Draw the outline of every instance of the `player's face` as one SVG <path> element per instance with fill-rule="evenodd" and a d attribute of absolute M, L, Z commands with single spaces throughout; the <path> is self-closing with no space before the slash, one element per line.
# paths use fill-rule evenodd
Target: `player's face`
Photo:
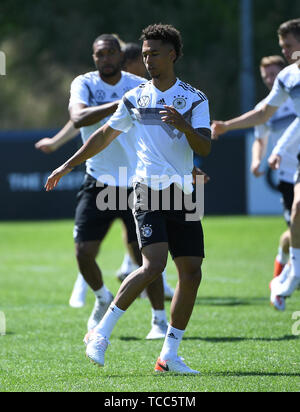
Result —
<path fill-rule="evenodd" d="M 147 70 L 152 78 L 158 78 L 165 74 L 170 72 L 170 70 L 173 70 L 174 63 L 176 56 L 175 51 L 172 45 L 166 44 L 161 42 L 161 40 L 145 40 L 143 44 L 142 50 L 143 60 Z"/>
<path fill-rule="evenodd" d="M 262 67 L 260 68 L 261 76 L 264 83 L 269 90 L 271 90 L 273 86 L 275 80 L 277 76 L 282 69 L 281 67 L 275 64 L 273 64 L 268 66 Z"/>
<path fill-rule="evenodd" d="M 299 41 L 295 38 L 293 34 L 290 33 L 283 37 L 279 35 L 279 46 L 281 47 L 282 53 L 290 65 L 291 64 L 292 64 L 299 60 L 299 55 L 295 58 L 292 57 L 295 52 L 299 52 L 300 54 L 300 41 Z"/>
<path fill-rule="evenodd" d="M 96 67 L 100 73 L 104 77 L 111 77 L 117 75 L 121 71 L 121 67 L 123 55 L 121 51 L 120 51 L 115 43 L 110 41 L 103 41 L 101 40 L 94 45 L 94 50 L 93 57 Z"/>

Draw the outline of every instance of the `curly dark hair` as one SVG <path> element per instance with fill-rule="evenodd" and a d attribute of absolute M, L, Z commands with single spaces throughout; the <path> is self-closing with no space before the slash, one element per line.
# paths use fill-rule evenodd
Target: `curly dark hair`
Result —
<path fill-rule="evenodd" d="M 176 53 L 176 57 L 175 62 L 183 55 L 182 50 L 183 47 L 181 35 L 180 33 L 174 26 L 160 23 L 161 24 L 156 24 L 150 25 L 143 30 L 141 35 L 140 40 L 144 41 L 147 40 L 160 40 L 164 43 L 169 43 L 173 45 Z"/>
<path fill-rule="evenodd" d="M 282 37 L 284 37 L 288 35 L 288 34 L 292 34 L 299 42 L 300 40 L 300 18 L 295 19 L 291 20 L 285 22 L 281 24 L 278 30 L 278 35 Z"/>

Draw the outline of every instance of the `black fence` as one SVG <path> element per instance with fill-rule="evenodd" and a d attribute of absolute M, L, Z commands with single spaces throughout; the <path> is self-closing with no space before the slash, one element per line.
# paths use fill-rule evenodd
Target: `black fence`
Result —
<path fill-rule="evenodd" d="M 36 130 L 34 131 L 9 131 L 0 133 L 0 220 L 35 220 L 73 218 L 76 204 L 76 194 L 82 182 L 84 174 L 84 167 L 78 168 L 62 179 L 55 191 L 48 193 L 44 191 L 44 185 L 50 172 L 66 160 L 82 144 L 79 137 L 68 143 L 51 155 L 45 154 L 35 149 L 34 145 L 36 141 L 46 136 L 52 137 L 58 130 Z M 245 165 L 246 159 L 245 141 L 240 132 L 227 134 L 226 138 L 213 143 L 212 152 L 210 156 L 202 160 L 202 167 L 212 179 L 205 187 L 205 215 L 216 214 L 220 215 L 229 214 L 245 214 L 247 209 L 246 201 L 246 169 Z"/>

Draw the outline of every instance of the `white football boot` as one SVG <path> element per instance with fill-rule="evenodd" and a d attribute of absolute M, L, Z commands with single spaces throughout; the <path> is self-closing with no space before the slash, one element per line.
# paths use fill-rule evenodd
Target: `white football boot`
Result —
<path fill-rule="evenodd" d="M 90 331 L 96 327 L 99 323 L 103 317 L 110 305 L 114 298 L 114 297 L 109 291 L 109 297 L 105 300 L 101 300 L 103 299 L 96 298 L 94 307 L 92 313 L 89 318 L 87 328 L 88 326 L 88 331 Z"/>
<path fill-rule="evenodd" d="M 286 307 L 286 305 L 285 298 L 279 295 L 278 293 L 278 289 L 281 284 L 279 277 L 276 277 L 271 281 L 270 286 L 271 291 L 270 300 L 271 305 L 277 310 L 280 311 L 284 311 Z"/>
<path fill-rule="evenodd" d="M 85 336 L 84 340 L 83 340 L 86 346 L 86 355 L 93 363 L 98 364 L 98 365 L 103 367 L 104 365 L 105 357 L 105 353 L 110 342 L 104 337 L 93 330 L 90 330 Z"/>
<path fill-rule="evenodd" d="M 155 320 L 154 321 L 152 324 L 152 327 L 146 338 L 148 340 L 164 339 L 166 335 L 168 327 L 168 324 L 164 321 L 159 322 Z"/>
<path fill-rule="evenodd" d="M 180 357 L 177 357 L 177 358 L 169 360 L 164 361 L 159 358 L 158 359 L 155 366 L 155 372 L 161 373 L 170 372 L 174 372 L 180 374 L 200 374 L 200 372 L 192 369 L 187 366 L 183 361 L 184 359 Z"/>
<path fill-rule="evenodd" d="M 84 306 L 86 302 L 86 294 L 88 289 L 88 285 L 81 274 L 80 272 L 74 285 L 72 293 L 69 301 L 69 305 L 74 308 L 80 308 Z"/>

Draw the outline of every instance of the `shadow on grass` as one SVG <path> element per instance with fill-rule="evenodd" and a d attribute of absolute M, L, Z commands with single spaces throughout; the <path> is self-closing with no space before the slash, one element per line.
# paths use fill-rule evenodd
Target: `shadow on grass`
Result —
<path fill-rule="evenodd" d="M 299 339 L 299 337 L 294 335 L 285 335 L 281 337 L 199 337 L 194 336 L 190 337 L 183 337 L 183 340 L 189 341 L 187 340 L 201 341 L 213 343 L 227 343 L 227 342 L 231 343 L 249 341 L 273 342 L 290 341 Z M 122 341 L 145 341 L 145 339 L 132 336 L 122 336 L 118 338 Z"/>
<path fill-rule="evenodd" d="M 242 306 L 249 305 L 265 305 L 269 302 L 269 298 L 265 297 L 238 298 L 236 297 L 198 297 L 196 300 L 195 305 L 210 306 L 235 306 L 244 305 Z"/>
<path fill-rule="evenodd" d="M 196 340 L 214 343 L 224 343 L 229 342 L 233 343 L 236 342 L 251 341 L 272 342 L 290 341 L 299 339 L 299 337 L 292 335 L 285 335 L 281 337 L 184 337 L 183 340 Z"/>

